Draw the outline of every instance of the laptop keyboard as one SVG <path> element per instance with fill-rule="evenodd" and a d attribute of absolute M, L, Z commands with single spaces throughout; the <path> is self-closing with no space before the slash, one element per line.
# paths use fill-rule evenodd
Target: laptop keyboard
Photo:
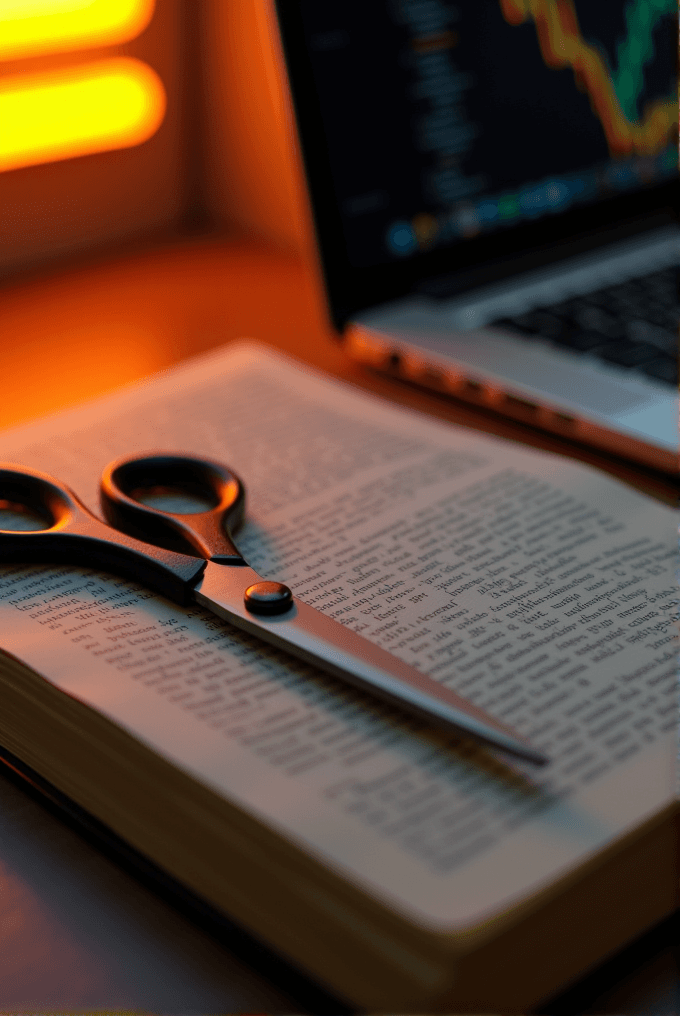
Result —
<path fill-rule="evenodd" d="M 545 339 L 576 352 L 590 355 L 672 386 L 678 384 L 678 325 L 680 314 L 677 286 L 677 269 L 671 267 L 570 299 L 538 307 L 529 312 L 497 319 L 491 324 L 525 335 Z"/>

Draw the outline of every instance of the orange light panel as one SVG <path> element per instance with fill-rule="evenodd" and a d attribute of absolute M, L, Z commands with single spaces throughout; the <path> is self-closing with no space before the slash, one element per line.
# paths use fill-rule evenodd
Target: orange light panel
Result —
<path fill-rule="evenodd" d="M 0 171 L 138 145 L 153 135 L 163 121 L 166 105 L 165 91 L 158 75 L 146 63 L 130 58 L 114 58 L 104 61 L 37 75 L 12 75 L 0 81 Z"/>
<path fill-rule="evenodd" d="M 0 0 L 0 61 L 50 53 L 112 45 L 130 40 L 142 32 L 153 15 L 155 0 Z"/>

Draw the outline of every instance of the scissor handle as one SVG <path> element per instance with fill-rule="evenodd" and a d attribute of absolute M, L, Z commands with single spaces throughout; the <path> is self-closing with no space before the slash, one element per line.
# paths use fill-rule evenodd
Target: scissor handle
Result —
<path fill-rule="evenodd" d="M 211 460 L 157 452 L 121 458 L 107 465 L 102 475 L 100 494 L 103 514 L 112 526 L 137 538 L 162 547 L 211 560 L 221 564 L 246 565 L 230 536 L 242 524 L 245 508 L 245 488 L 238 476 L 225 466 Z M 194 495 L 208 505 L 207 510 L 191 512 L 166 511 L 144 502 L 143 497 L 166 492 Z"/>
<path fill-rule="evenodd" d="M 205 569 L 205 562 L 142 542 L 107 526 L 93 515 L 68 488 L 46 474 L 10 463 L 0 463 L 0 506 L 27 510 L 45 524 L 41 529 L 25 531 L 0 529 L 0 563 L 31 563 L 80 565 L 110 572 L 138 582 L 178 603 L 187 604 L 193 601 L 193 588 Z"/>

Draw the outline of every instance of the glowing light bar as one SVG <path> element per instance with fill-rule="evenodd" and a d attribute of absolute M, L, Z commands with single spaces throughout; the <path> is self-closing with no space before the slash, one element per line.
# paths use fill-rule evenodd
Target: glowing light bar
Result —
<path fill-rule="evenodd" d="M 0 171 L 138 145 L 154 134 L 164 118 L 166 103 L 165 91 L 157 74 L 146 63 L 130 58 L 113 58 L 48 73 L 13 75 L 0 80 Z"/>
<path fill-rule="evenodd" d="M 133 39 L 143 31 L 153 15 L 155 0 L 0 0 L 0 60 L 17 59 L 35 55 L 112 45 Z"/>

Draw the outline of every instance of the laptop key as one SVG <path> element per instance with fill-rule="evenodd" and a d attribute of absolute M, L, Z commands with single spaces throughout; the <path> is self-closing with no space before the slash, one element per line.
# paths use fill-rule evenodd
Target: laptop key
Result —
<path fill-rule="evenodd" d="M 621 343 L 612 343 L 597 349 L 597 356 L 612 363 L 627 367 L 637 366 L 656 359 L 659 352 L 655 347 L 644 343 L 631 344 L 627 342 Z"/>
<path fill-rule="evenodd" d="M 664 330 L 677 336 L 678 332 L 678 315 L 672 311 L 659 308 L 646 315 L 646 319 L 650 321 L 655 325 Z"/>
<path fill-rule="evenodd" d="M 576 330 L 565 332 L 560 338 L 555 340 L 560 344 L 581 352 L 589 352 L 608 344 L 608 338 L 601 333 L 591 330 L 586 330 L 576 329 Z"/>
<path fill-rule="evenodd" d="M 528 335 L 539 335 L 549 338 L 556 338 L 565 331 L 565 323 L 556 315 L 540 310 L 527 313 L 516 315 L 499 319 L 493 322 L 494 326 L 506 328 Z"/>
<path fill-rule="evenodd" d="M 623 338 L 625 334 L 623 323 L 617 317 L 598 307 L 586 306 L 575 313 L 575 320 L 578 325 L 585 330 L 597 332 L 607 339 Z"/>
<path fill-rule="evenodd" d="M 565 322 L 558 316 L 550 312 L 539 309 L 532 316 L 531 327 L 534 332 L 547 338 L 558 338 L 565 330 Z"/>
<path fill-rule="evenodd" d="M 643 363 L 636 368 L 643 373 L 658 380 L 674 385 L 678 385 L 678 365 L 677 360 L 671 357 L 658 357 L 657 359 Z"/>
<path fill-rule="evenodd" d="M 627 334 L 634 342 L 651 344 L 667 354 L 672 355 L 677 352 L 678 342 L 677 332 L 668 330 L 648 321 L 636 318 L 628 322 L 627 329 Z"/>

